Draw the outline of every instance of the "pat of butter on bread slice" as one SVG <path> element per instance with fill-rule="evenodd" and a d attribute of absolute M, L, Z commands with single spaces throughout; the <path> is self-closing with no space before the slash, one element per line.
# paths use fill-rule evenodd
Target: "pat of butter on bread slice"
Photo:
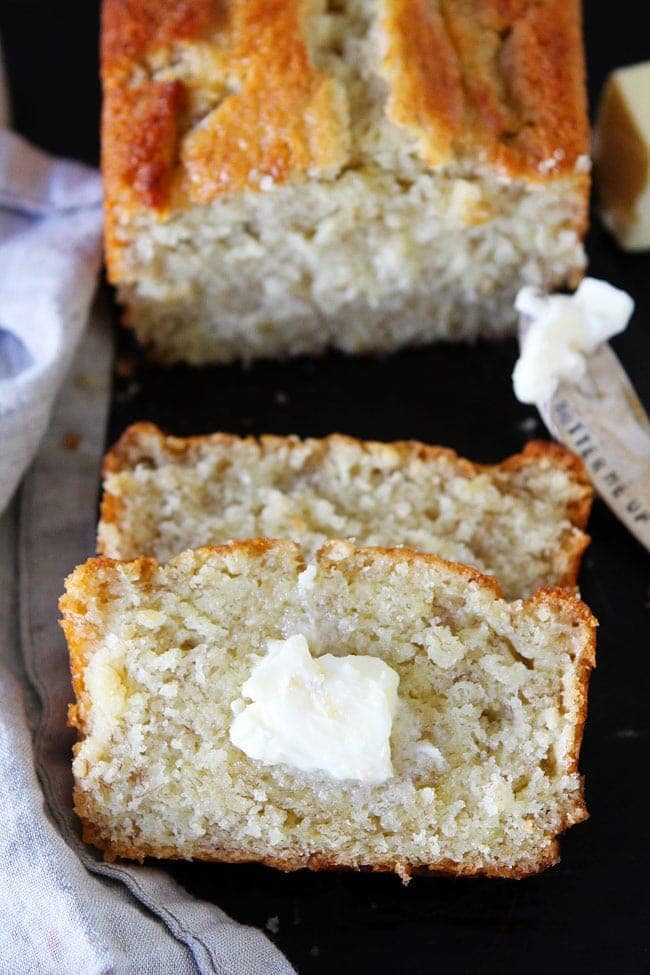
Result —
<path fill-rule="evenodd" d="M 397 673 L 379 658 L 367 655 L 324 656 L 312 658 L 306 638 L 301 634 L 293 634 L 285 640 L 270 640 L 266 655 L 258 660 L 242 689 L 242 697 L 252 701 L 243 706 L 241 701 L 233 702 L 234 719 L 229 732 L 230 741 L 250 757 L 271 765 L 286 764 L 304 771 L 321 770 L 336 778 L 379 783 L 392 777 L 390 738 L 399 681 Z"/>

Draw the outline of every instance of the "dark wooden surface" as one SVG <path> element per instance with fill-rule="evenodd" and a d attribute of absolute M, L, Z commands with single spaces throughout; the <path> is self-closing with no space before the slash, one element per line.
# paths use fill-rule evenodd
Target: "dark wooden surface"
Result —
<path fill-rule="evenodd" d="M 593 537 L 581 579 L 583 594 L 601 621 L 597 670 L 594 674 L 582 761 L 591 819 L 565 835 L 562 863 L 539 877 L 519 882 L 478 880 L 416 879 L 407 889 L 390 876 L 303 873 L 285 876 L 257 866 L 170 865 L 170 870 L 191 892 L 213 901 L 244 922 L 273 928 L 271 935 L 302 973 L 443 973 L 650 972 L 650 803 L 646 777 L 650 771 L 650 559 L 598 501 L 589 527 Z M 464 348 L 441 346 L 380 359 L 354 360 L 337 356 L 282 365 L 260 364 L 251 369 L 159 370 L 138 361 L 134 376 L 117 379 L 108 438 L 113 439 L 132 421 L 150 418 L 176 434 L 223 430 L 321 435 L 335 430 L 382 439 L 414 437 L 451 446 L 477 460 L 496 460 L 523 446 L 536 413 L 513 400 L 509 379 L 516 352 L 514 343 Z M 97 9 L 94 0 L 1 0 L 0 25 L 12 84 L 16 127 L 46 149 L 94 162 L 97 155 L 98 86 L 96 79 Z M 646 405 L 650 404 L 650 256 L 623 256 L 595 222 L 589 238 L 591 272 L 631 291 L 639 305 L 632 326 L 614 344 Z M 649 57 L 645 5 L 634 0 L 604 3 L 588 0 L 586 25 L 592 101 L 610 67 Z M 134 352 L 129 336 L 120 335 L 121 352 Z M 544 435 L 538 424 L 531 435 Z"/>

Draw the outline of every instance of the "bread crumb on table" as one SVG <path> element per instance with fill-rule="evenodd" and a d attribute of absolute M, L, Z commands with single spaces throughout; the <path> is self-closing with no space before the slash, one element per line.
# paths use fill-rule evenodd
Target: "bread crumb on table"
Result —
<path fill-rule="evenodd" d="M 76 451 L 80 445 L 81 435 L 74 431 L 68 431 L 63 438 L 63 448 L 69 451 Z"/>

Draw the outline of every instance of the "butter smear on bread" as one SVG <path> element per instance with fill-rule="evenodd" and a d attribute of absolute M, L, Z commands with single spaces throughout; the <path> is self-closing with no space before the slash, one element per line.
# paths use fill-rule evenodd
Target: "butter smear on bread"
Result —
<path fill-rule="evenodd" d="M 377 783 L 385 781 L 393 776 L 390 748 L 392 722 L 397 703 L 398 673 L 379 658 L 361 655 L 336 656 L 329 654 L 313 659 L 304 635 L 296 634 L 285 640 L 269 640 L 267 655 L 259 659 L 242 688 L 242 696 L 253 702 L 242 707 L 241 700 L 233 704 L 236 715 L 230 729 L 230 741 L 250 757 L 271 765 L 285 764 L 304 771 L 321 770 L 335 778 Z"/>

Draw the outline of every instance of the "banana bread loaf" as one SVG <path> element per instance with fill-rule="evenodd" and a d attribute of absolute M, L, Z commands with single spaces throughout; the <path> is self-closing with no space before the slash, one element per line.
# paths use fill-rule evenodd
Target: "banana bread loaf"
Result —
<path fill-rule="evenodd" d="M 330 346 L 350 352 L 384 350 L 433 340 L 497 336 L 514 331 L 513 297 L 524 283 L 550 289 L 577 282 L 582 274 L 589 180 L 589 147 L 579 0 L 332 0 L 230 0 L 104 0 L 102 51 L 104 101 L 103 134 L 107 269 L 125 307 L 125 319 L 160 360 L 202 363 L 319 352 Z"/>

